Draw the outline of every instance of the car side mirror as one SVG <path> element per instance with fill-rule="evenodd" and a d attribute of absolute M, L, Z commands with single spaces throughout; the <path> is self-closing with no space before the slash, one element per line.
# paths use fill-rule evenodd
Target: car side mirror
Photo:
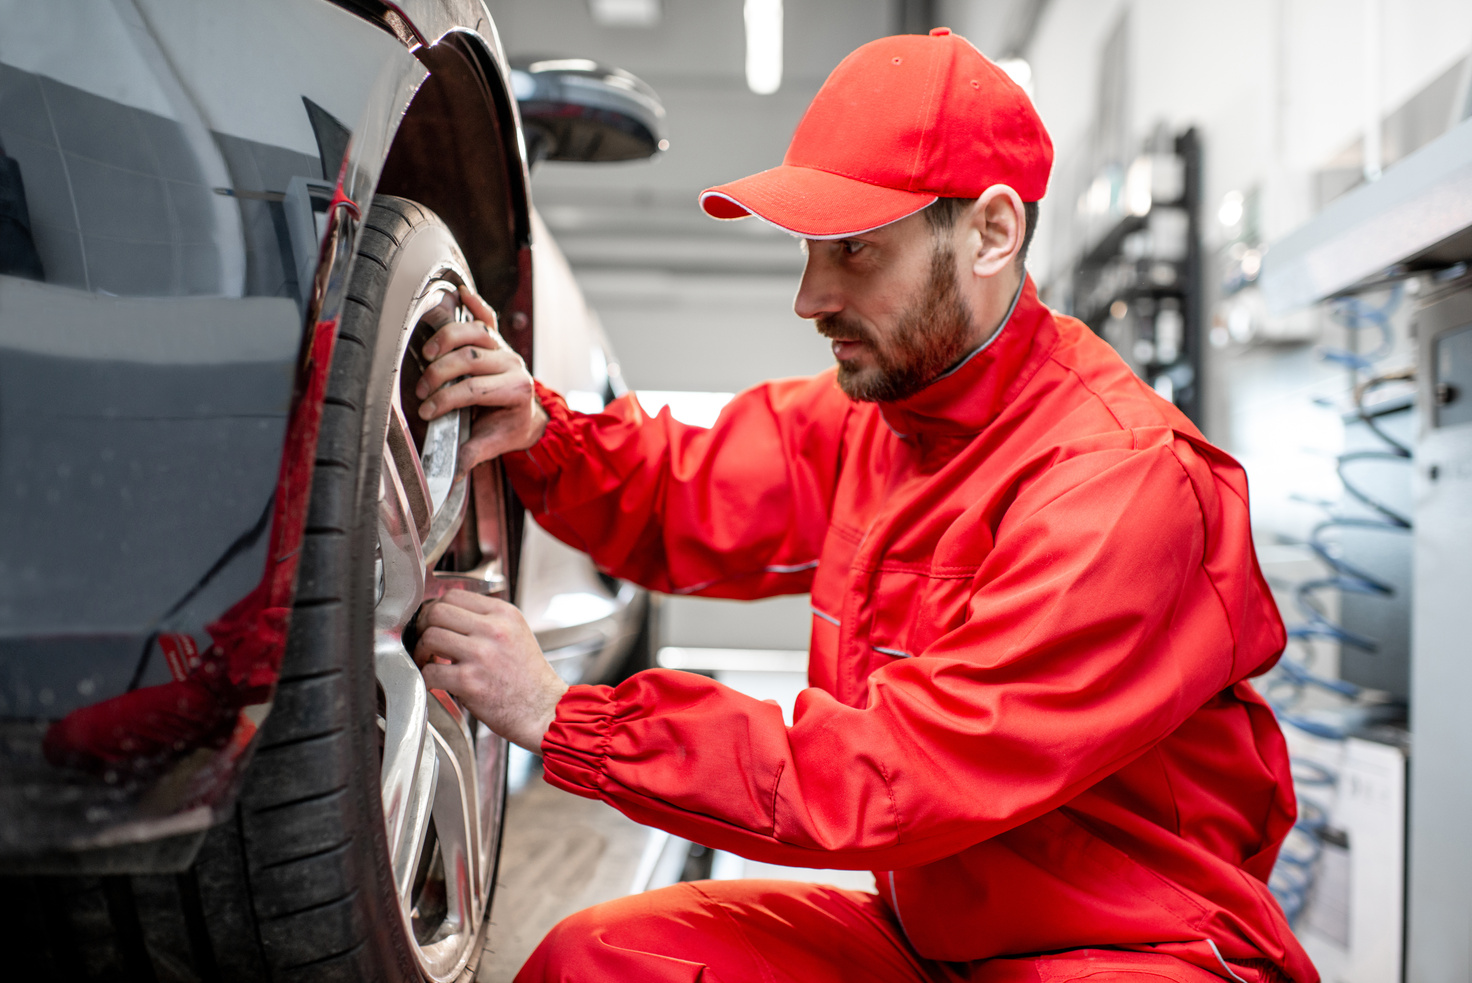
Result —
<path fill-rule="evenodd" d="M 514 61 L 511 70 L 512 89 L 520 110 L 527 147 L 528 164 L 532 166 L 542 160 L 596 162 L 644 159 L 666 150 L 665 111 L 656 92 L 633 74 L 586 59 L 565 58 Z"/>

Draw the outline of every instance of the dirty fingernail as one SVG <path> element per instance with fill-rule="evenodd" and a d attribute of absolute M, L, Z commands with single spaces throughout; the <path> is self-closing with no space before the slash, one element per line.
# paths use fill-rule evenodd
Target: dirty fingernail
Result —
<path fill-rule="evenodd" d="M 418 411 L 421 418 L 428 420 L 433 416 L 434 410 L 434 400 L 430 399 L 422 403 Z"/>
<path fill-rule="evenodd" d="M 429 394 L 429 387 L 427 383 L 421 380 L 416 386 L 415 393 L 416 397 L 422 400 L 426 398 Z"/>
<path fill-rule="evenodd" d="M 422 348 L 423 356 L 428 359 L 434 358 L 439 353 L 439 347 L 437 343 L 431 340 L 425 343 Z"/>

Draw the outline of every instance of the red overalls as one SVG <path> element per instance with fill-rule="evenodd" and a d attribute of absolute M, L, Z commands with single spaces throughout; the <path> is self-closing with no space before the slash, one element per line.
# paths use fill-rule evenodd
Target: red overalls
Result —
<path fill-rule="evenodd" d="M 644 415 L 631 397 L 586 417 L 543 390 L 551 424 L 535 448 L 506 458 L 516 488 L 541 525 L 613 573 L 661 591 L 743 599 L 811 591 L 813 614 L 809 683 L 787 728 L 778 709 L 693 674 L 654 669 L 613 687 L 573 686 L 543 744 L 548 781 L 697 842 L 775 864 L 875 870 L 881 898 L 802 885 L 687 884 L 613 904 L 548 936 L 521 979 L 785 979 L 771 931 L 832 967 L 850 939 L 850 968 L 830 978 L 930 979 L 1108 979 L 1110 972 L 1149 972 L 1166 979 L 1318 979 L 1264 883 L 1295 812 L 1286 748 L 1272 713 L 1245 680 L 1274 664 L 1286 636 L 1253 554 L 1244 473 L 1083 325 L 1041 306 L 1030 279 L 1009 322 L 981 352 L 906 402 L 854 404 L 835 386 L 833 374 L 763 384 L 736 397 L 710 431 Z M 755 976 L 720 954 L 724 945 L 768 966 Z M 1086 949 L 1040 961 L 993 958 Z"/>

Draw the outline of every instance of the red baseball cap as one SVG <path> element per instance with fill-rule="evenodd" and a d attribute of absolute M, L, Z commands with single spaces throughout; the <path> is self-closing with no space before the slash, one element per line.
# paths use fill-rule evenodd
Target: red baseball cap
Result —
<path fill-rule="evenodd" d="M 852 52 L 832 72 L 801 119 L 781 166 L 703 191 L 699 203 L 710 216 L 733 220 L 752 214 L 805 239 L 836 239 L 876 229 L 925 208 L 940 197 L 975 198 L 994 184 L 1007 184 L 1029 203 L 1043 198 L 1054 154 L 1051 141 L 1024 90 L 965 39 L 939 27 L 928 35 L 898 35 L 873 41 Z"/>

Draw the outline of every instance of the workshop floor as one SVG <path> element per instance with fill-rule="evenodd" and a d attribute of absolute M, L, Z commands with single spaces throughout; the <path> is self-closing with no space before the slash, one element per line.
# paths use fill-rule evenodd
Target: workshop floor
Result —
<path fill-rule="evenodd" d="M 500 869 L 485 950 L 476 978 L 477 983 L 509 983 L 545 933 L 565 916 L 593 904 L 680 880 L 688 843 L 632 821 L 605 803 L 572 795 L 542 782 L 538 760 L 520 751 L 511 760 L 511 777 Z M 757 863 L 718 851 L 710 861 L 712 878 L 764 877 L 828 883 L 855 890 L 874 890 L 873 875 L 863 871 L 810 870 Z M 805 683 L 801 673 L 722 673 L 716 674 L 721 681 L 760 699 L 776 699 L 790 718 L 792 700 Z"/>
<path fill-rule="evenodd" d="M 563 917 L 589 905 L 629 894 L 651 830 L 633 822 L 602 802 L 577 797 L 542 782 L 538 769 L 525 786 L 509 797 L 499 873 L 486 946 L 476 983 L 508 983 L 547 931 Z"/>

